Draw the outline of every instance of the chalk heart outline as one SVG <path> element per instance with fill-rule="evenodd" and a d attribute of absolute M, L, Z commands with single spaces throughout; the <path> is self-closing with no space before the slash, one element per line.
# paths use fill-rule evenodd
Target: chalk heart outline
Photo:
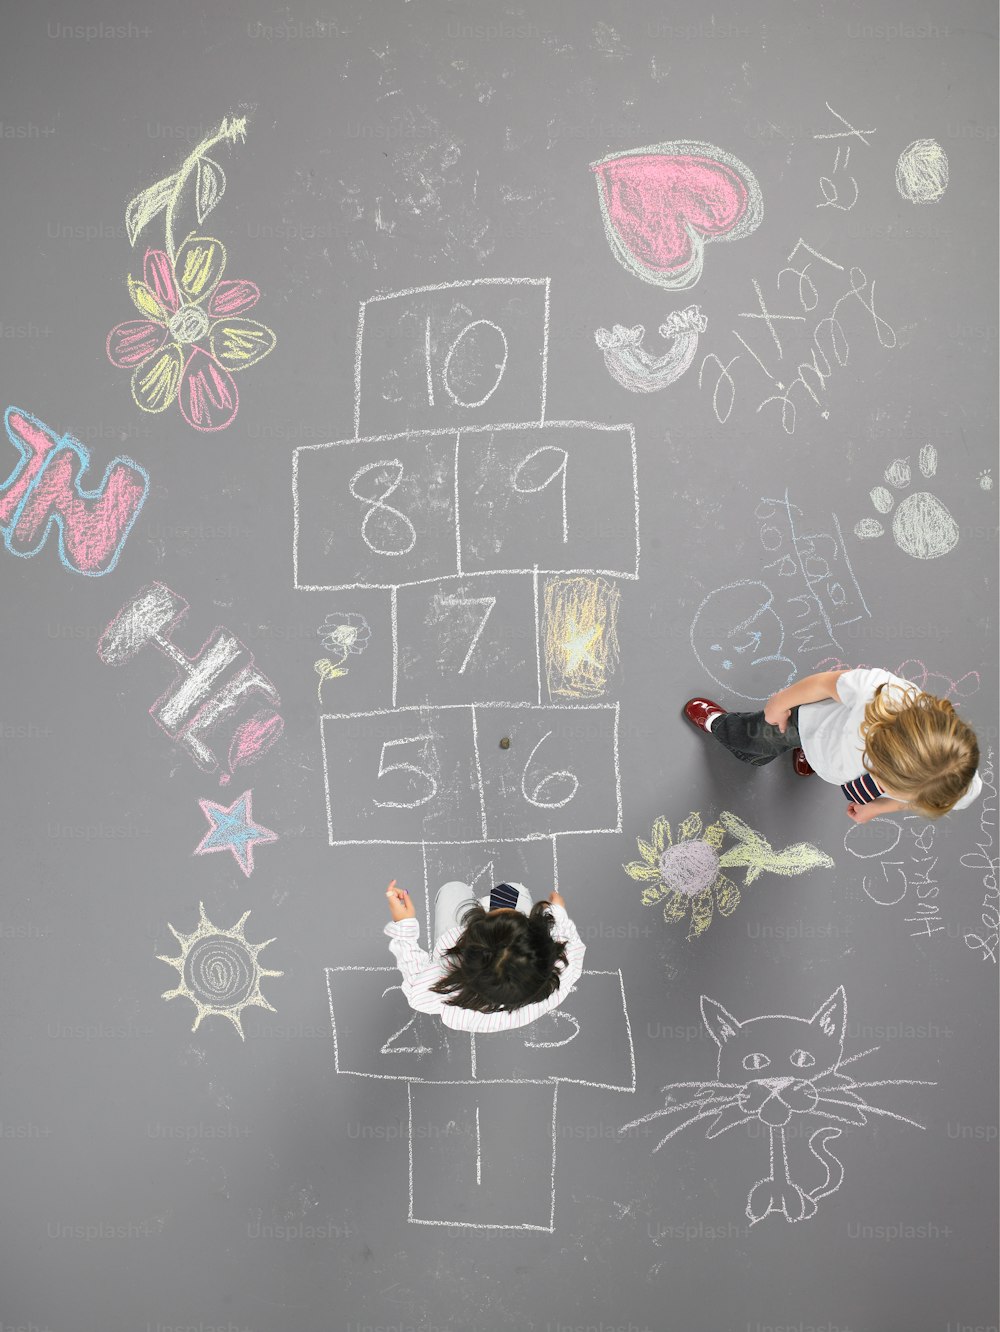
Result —
<path fill-rule="evenodd" d="M 615 153 L 590 165 L 596 177 L 603 222 L 611 250 L 622 265 L 646 282 L 675 291 L 695 285 L 702 274 L 705 241 L 738 240 L 754 232 L 763 218 L 762 195 L 755 175 L 741 160 L 712 144 L 701 141 L 676 141 Z"/>

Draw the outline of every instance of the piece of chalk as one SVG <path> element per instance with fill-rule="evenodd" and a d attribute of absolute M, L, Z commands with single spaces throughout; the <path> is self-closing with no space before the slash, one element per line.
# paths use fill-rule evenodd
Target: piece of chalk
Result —
<path fill-rule="evenodd" d="M 511 741 L 509 737 L 502 737 L 499 743 L 500 748 L 506 750 L 510 748 Z"/>

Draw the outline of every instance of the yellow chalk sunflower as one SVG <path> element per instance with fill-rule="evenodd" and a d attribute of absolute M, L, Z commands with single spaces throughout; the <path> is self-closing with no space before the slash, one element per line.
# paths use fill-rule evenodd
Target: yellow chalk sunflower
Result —
<path fill-rule="evenodd" d="M 718 822 L 704 826 L 700 814 L 692 813 L 678 825 L 676 842 L 672 837 L 670 825 L 665 817 L 657 818 L 653 825 L 650 843 L 637 838 L 641 859 L 622 866 L 631 877 L 645 884 L 642 894 L 643 903 L 649 905 L 662 902 L 664 919 L 669 923 L 679 922 L 690 912 L 689 939 L 702 935 L 711 923 L 715 908 L 724 917 L 731 915 L 740 901 L 740 890 L 721 870 L 719 853 L 724 837 L 723 827 Z"/>

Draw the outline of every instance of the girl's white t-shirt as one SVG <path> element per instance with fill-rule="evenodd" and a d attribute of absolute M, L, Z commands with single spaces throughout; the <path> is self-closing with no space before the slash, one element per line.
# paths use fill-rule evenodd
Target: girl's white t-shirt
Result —
<path fill-rule="evenodd" d="M 913 684 L 885 670 L 877 668 L 859 668 L 846 671 L 839 676 L 835 686 L 839 700 L 831 699 L 800 705 L 798 715 L 798 728 L 802 749 L 812 769 L 826 781 L 839 785 L 852 781 L 866 771 L 864 760 L 864 741 L 860 730 L 866 708 L 880 683 L 891 687 L 892 701 L 901 701 L 900 694 L 917 688 Z M 978 796 L 983 786 L 978 771 L 966 792 L 953 808 L 965 808 Z"/>

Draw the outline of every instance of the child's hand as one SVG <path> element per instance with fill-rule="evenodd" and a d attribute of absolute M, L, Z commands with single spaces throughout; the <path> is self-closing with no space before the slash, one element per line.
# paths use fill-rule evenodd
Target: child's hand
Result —
<path fill-rule="evenodd" d="M 846 814 L 856 823 L 863 824 L 878 815 L 877 802 L 873 802 L 866 804 L 861 804 L 852 801 L 848 803 Z"/>
<path fill-rule="evenodd" d="M 770 698 L 765 705 L 764 712 L 765 721 L 777 727 L 781 733 L 785 733 L 790 716 L 791 708 L 777 705 L 778 694 Z"/>
<path fill-rule="evenodd" d="M 415 918 L 416 913 L 407 891 L 397 887 L 395 879 L 389 884 L 386 894 L 388 900 L 390 913 L 393 921 L 399 921 L 410 918 Z"/>
<path fill-rule="evenodd" d="M 549 901 L 551 905 L 557 905 L 565 908 L 565 901 L 562 895 L 557 890 L 553 890 L 550 896 Z"/>

